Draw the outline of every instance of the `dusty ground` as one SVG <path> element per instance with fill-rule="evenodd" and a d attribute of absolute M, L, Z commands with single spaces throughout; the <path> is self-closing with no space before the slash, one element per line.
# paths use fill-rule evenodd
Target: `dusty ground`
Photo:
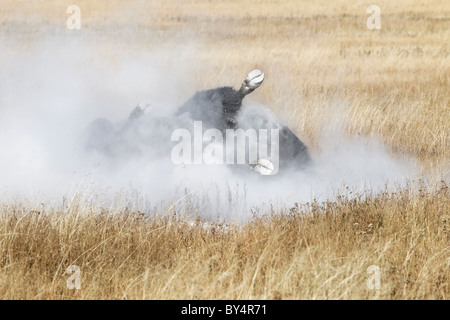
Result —
<path fill-rule="evenodd" d="M 259 68 L 266 72 L 265 89 L 254 92 L 254 99 L 270 106 L 304 139 L 314 154 L 321 151 L 316 139 L 329 120 L 341 114 L 344 105 L 346 114 L 345 129 L 349 134 L 380 138 L 394 154 L 405 154 L 418 160 L 424 172 L 432 174 L 437 182 L 433 188 L 414 194 L 405 189 L 393 194 L 381 194 L 365 200 L 318 204 L 313 209 L 295 208 L 283 215 L 269 216 L 223 232 L 220 228 L 191 227 L 179 220 L 163 219 L 145 222 L 135 213 L 106 212 L 93 216 L 100 208 L 76 207 L 31 211 L 17 204 L 0 203 L 0 299 L 90 298 L 121 299 L 215 298 L 350 299 L 449 299 L 449 218 L 450 206 L 448 188 L 450 161 L 449 135 L 450 113 L 450 4 L 446 1 L 378 1 L 381 11 L 381 30 L 368 30 L 366 8 L 373 3 L 365 1 L 219 1 L 75 1 L 82 11 L 82 30 L 66 30 L 67 8 L 74 1 L 6 1 L 0 6 L 0 37 L 9 45 L 2 59 L 24 54 L 43 45 L 48 37 L 60 37 L 62 46 L 70 38 L 82 36 L 89 40 L 89 47 L 102 58 L 116 63 L 122 55 L 154 51 L 187 49 L 179 55 L 191 61 L 186 97 L 195 89 L 240 82 L 244 71 Z M 78 264 L 82 271 L 82 289 L 73 292 L 65 287 L 65 268 L 71 264 Z M 368 290 L 366 269 L 371 265 L 380 265 L 382 284 L 381 290 Z M 172 56 L 168 56 L 167 64 L 175 63 Z"/>

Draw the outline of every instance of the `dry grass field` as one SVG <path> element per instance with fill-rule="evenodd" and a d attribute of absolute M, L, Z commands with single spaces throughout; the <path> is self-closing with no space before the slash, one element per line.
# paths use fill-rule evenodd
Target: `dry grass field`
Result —
<path fill-rule="evenodd" d="M 450 192 L 444 184 L 440 189 L 432 193 L 409 194 L 407 190 L 394 194 L 385 194 L 359 201 L 342 198 L 336 203 L 315 204 L 307 211 L 299 205 L 286 212 L 259 218 L 245 225 L 226 226 L 215 225 L 205 228 L 203 224 L 190 225 L 174 217 L 145 219 L 137 213 L 125 212 L 73 206 L 60 210 L 36 211 L 32 212 L 19 206 L 3 205 L 0 209 L 1 255 L 0 292 L 3 299 L 269 299 L 449 299 Z M 72 264 L 81 268 L 81 290 L 70 290 L 65 286 L 68 276 L 65 271 Z M 379 265 L 381 273 L 381 290 L 368 290 L 366 269 L 372 265 Z"/>
<path fill-rule="evenodd" d="M 140 213 L 109 209 L 74 202 L 63 208 L 31 207 L 6 199 L 0 200 L 0 299 L 449 299 L 450 295 L 450 16 L 450 4 L 447 0 L 425 1 L 264 1 L 202 1 L 76 0 L 22 1 L 2 0 L 0 17 L 0 45 L 7 43 L 2 59 L 25 54 L 42 45 L 44 39 L 55 35 L 64 39 L 84 33 L 94 40 L 89 45 L 101 58 L 116 63 L 123 54 L 187 48 L 178 55 L 189 61 L 186 91 L 179 94 L 185 98 L 198 89 L 240 82 L 247 71 L 258 67 L 267 74 L 263 90 L 255 91 L 252 98 L 272 108 L 301 136 L 313 154 L 320 153 L 319 135 L 335 118 L 343 119 L 341 124 L 348 135 L 379 138 L 394 155 L 405 155 L 416 160 L 418 169 L 429 180 L 418 189 L 411 187 L 354 199 L 342 197 L 336 201 L 295 206 L 285 212 L 270 212 L 241 225 L 190 224 L 168 212 L 162 212 L 163 217 L 143 217 Z M 82 10 L 82 30 L 72 31 L 66 29 L 66 8 L 75 2 Z M 381 7 L 381 30 L 368 30 L 366 8 L 372 3 Z M 68 290 L 66 268 L 75 264 L 81 268 L 81 290 Z M 381 286 L 379 290 L 368 290 L 366 269 L 372 265 L 380 266 Z M 174 64 L 173 56 L 168 56 L 166 64 Z"/>

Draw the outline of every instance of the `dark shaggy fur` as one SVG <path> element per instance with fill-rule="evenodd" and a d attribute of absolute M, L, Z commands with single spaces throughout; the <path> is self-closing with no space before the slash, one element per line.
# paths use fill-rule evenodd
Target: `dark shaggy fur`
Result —
<path fill-rule="evenodd" d="M 202 121 L 203 130 L 214 128 L 220 130 L 224 135 L 227 129 L 250 129 L 240 125 L 238 119 L 244 97 L 253 90 L 244 89 L 236 90 L 230 87 L 221 87 L 215 89 L 200 91 L 182 105 L 172 119 L 159 119 L 145 118 L 143 110 L 139 107 L 135 108 L 128 119 L 116 125 L 105 119 L 98 119 L 92 122 L 87 130 L 87 137 L 85 145 L 89 149 L 94 149 L 111 158 L 124 154 L 142 154 L 141 145 L 154 146 L 162 144 L 154 141 L 156 139 L 167 139 L 168 143 L 162 145 L 169 146 L 170 138 L 161 133 L 171 128 L 176 129 L 177 123 L 186 123 L 186 119 L 193 121 Z M 307 148 L 299 138 L 286 126 L 277 122 L 270 121 L 264 117 L 263 112 L 253 115 L 257 121 L 250 127 L 256 130 L 263 129 L 279 129 L 279 172 L 283 173 L 287 168 L 304 169 L 310 162 L 310 157 Z M 154 127 L 164 129 L 159 132 L 152 131 Z M 159 153 L 164 154 L 171 151 L 166 150 Z M 162 128 L 161 123 L 167 123 Z"/>
<path fill-rule="evenodd" d="M 237 116 L 242 104 L 242 102 L 244 95 L 230 87 L 222 87 L 220 88 L 197 92 L 197 93 L 180 107 L 176 114 L 178 116 L 187 113 L 191 119 L 202 121 L 204 129 L 215 128 L 223 132 L 227 129 L 235 129 L 237 124 Z"/>
<path fill-rule="evenodd" d="M 215 128 L 225 133 L 225 129 L 235 129 L 242 128 L 238 122 L 239 112 L 242 106 L 242 102 L 245 95 L 241 91 L 237 91 L 230 87 L 222 87 L 220 88 L 197 92 L 193 97 L 183 104 L 176 114 L 176 116 L 187 115 L 194 121 L 202 121 L 203 129 Z M 311 161 L 306 145 L 286 126 L 280 123 L 275 124 L 269 122 L 262 120 L 266 125 L 253 129 L 279 129 L 279 150 L 280 172 L 289 167 L 301 169 L 305 168 Z"/>

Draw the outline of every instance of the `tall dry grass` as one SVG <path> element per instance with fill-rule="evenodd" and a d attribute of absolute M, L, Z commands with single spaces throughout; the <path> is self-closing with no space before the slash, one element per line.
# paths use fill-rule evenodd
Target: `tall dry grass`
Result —
<path fill-rule="evenodd" d="M 343 198 L 337 202 L 294 207 L 290 212 L 277 212 L 238 226 L 193 226 L 180 218 L 148 219 L 137 213 L 74 205 L 61 209 L 31 209 L 19 203 L 11 204 L 3 199 L 0 205 L 0 299 L 166 299 L 170 298 L 229 299 L 373 299 L 449 299 L 449 180 L 450 68 L 450 6 L 448 1 L 377 1 L 382 10 L 382 30 L 373 31 L 366 29 L 367 8 L 373 2 L 357 1 L 272 2 L 268 1 L 97 1 L 77 0 L 82 10 L 83 31 L 96 41 L 94 46 L 102 58 L 115 61 L 125 53 L 180 48 L 193 52 L 183 99 L 192 94 L 192 90 L 240 83 L 242 75 L 256 67 L 266 72 L 264 90 L 256 90 L 252 98 L 271 107 L 304 139 L 314 153 L 320 152 L 319 134 L 337 119 L 348 134 L 375 137 L 387 145 L 394 154 L 405 154 L 418 160 L 424 171 L 444 181 L 439 187 L 415 193 L 408 189 L 351 200 Z M 56 35 L 63 39 L 76 36 L 65 28 L 66 9 L 73 1 L 7 1 L 0 6 L 1 36 L 15 45 L 7 51 L 13 56 L 40 46 L 43 39 Z M 82 270 L 82 290 L 67 290 L 65 268 L 77 264 Z M 366 288 L 367 268 L 370 264 L 380 266 L 382 286 L 379 291 Z"/>
<path fill-rule="evenodd" d="M 294 206 L 288 211 L 259 217 L 244 225 L 206 225 L 201 221 L 191 225 L 181 218 L 171 215 L 164 219 L 126 211 L 117 211 L 73 204 L 63 210 L 43 209 L 31 211 L 19 205 L 1 205 L 0 210 L 0 299 L 266 299 L 448 299 L 450 275 L 450 192 L 447 185 L 443 184 L 432 192 L 413 193 L 406 190 L 357 199 L 339 198 L 336 202 L 318 203 Z M 64 272 L 72 264 L 81 268 L 81 289 L 68 290 L 66 283 L 70 275 Z M 369 290 L 366 284 L 368 277 L 367 268 L 372 265 L 379 266 L 381 273 L 381 286 L 379 290 Z"/>

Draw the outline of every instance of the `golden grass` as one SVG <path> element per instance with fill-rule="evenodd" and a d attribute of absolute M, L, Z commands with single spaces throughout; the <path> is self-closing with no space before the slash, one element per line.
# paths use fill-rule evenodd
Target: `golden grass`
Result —
<path fill-rule="evenodd" d="M 283 213 L 256 218 L 247 224 L 226 226 L 211 224 L 207 226 L 200 220 L 194 226 L 172 215 L 166 218 L 149 217 L 126 211 L 116 211 L 74 204 L 60 210 L 30 210 L 18 205 L 1 205 L 0 210 L 0 299 L 9 299 L 259 299 L 448 299 L 450 274 L 450 190 L 443 184 L 432 192 L 409 193 L 407 189 L 394 194 L 384 193 L 377 196 L 353 200 L 342 197 L 335 202 L 313 203 L 306 206 L 298 205 Z M 81 270 L 81 290 L 70 290 L 65 286 L 69 275 L 64 272 L 69 265 L 78 265 Z M 381 273 L 381 290 L 369 290 L 366 285 L 367 268 L 372 265 L 380 266 Z"/>
<path fill-rule="evenodd" d="M 450 207 L 448 186 L 444 184 L 427 192 L 412 193 L 407 189 L 357 200 L 342 199 L 336 203 L 316 204 L 309 211 L 302 207 L 256 219 L 244 225 L 227 228 L 191 226 L 181 219 L 144 219 L 137 213 L 109 211 L 85 206 L 32 212 L 20 204 L 0 204 L 0 299 L 189 299 L 373 299 L 449 299 L 450 259 L 449 233 Z M 252 98 L 271 107 L 304 139 L 314 153 L 320 152 L 318 134 L 337 118 L 349 134 L 380 138 L 393 152 L 418 159 L 426 172 L 448 181 L 450 174 L 450 89 L 450 6 L 448 1 L 377 1 L 382 10 L 382 28 L 378 31 L 366 29 L 366 8 L 373 3 L 364 1 L 216 1 L 100 1 L 77 0 L 82 10 L 82 30 L 101 40 L 96 45 L 106 60 L 131 50 L 138 52 L 185 47 L 195 49 L 187 82 L 195 89 L 240 83 L 243 74 L 256 67 L 266 71 L 264 90 L 256 90 Z M 0 6 L 1 35 L 14 41 L 18 52 L 37 45 L 41 39 L 54 33 L 63 37 L 74 36 L 65 27 L 65 10 L 73 1 L 8 1 Z M 74 263 L 82 269 L 82 290 L 67 290 L 65 269 Z M 368 290 L 366 268 L 375 264 L 381 268 L 382 286 L 380 291 Z"/>

